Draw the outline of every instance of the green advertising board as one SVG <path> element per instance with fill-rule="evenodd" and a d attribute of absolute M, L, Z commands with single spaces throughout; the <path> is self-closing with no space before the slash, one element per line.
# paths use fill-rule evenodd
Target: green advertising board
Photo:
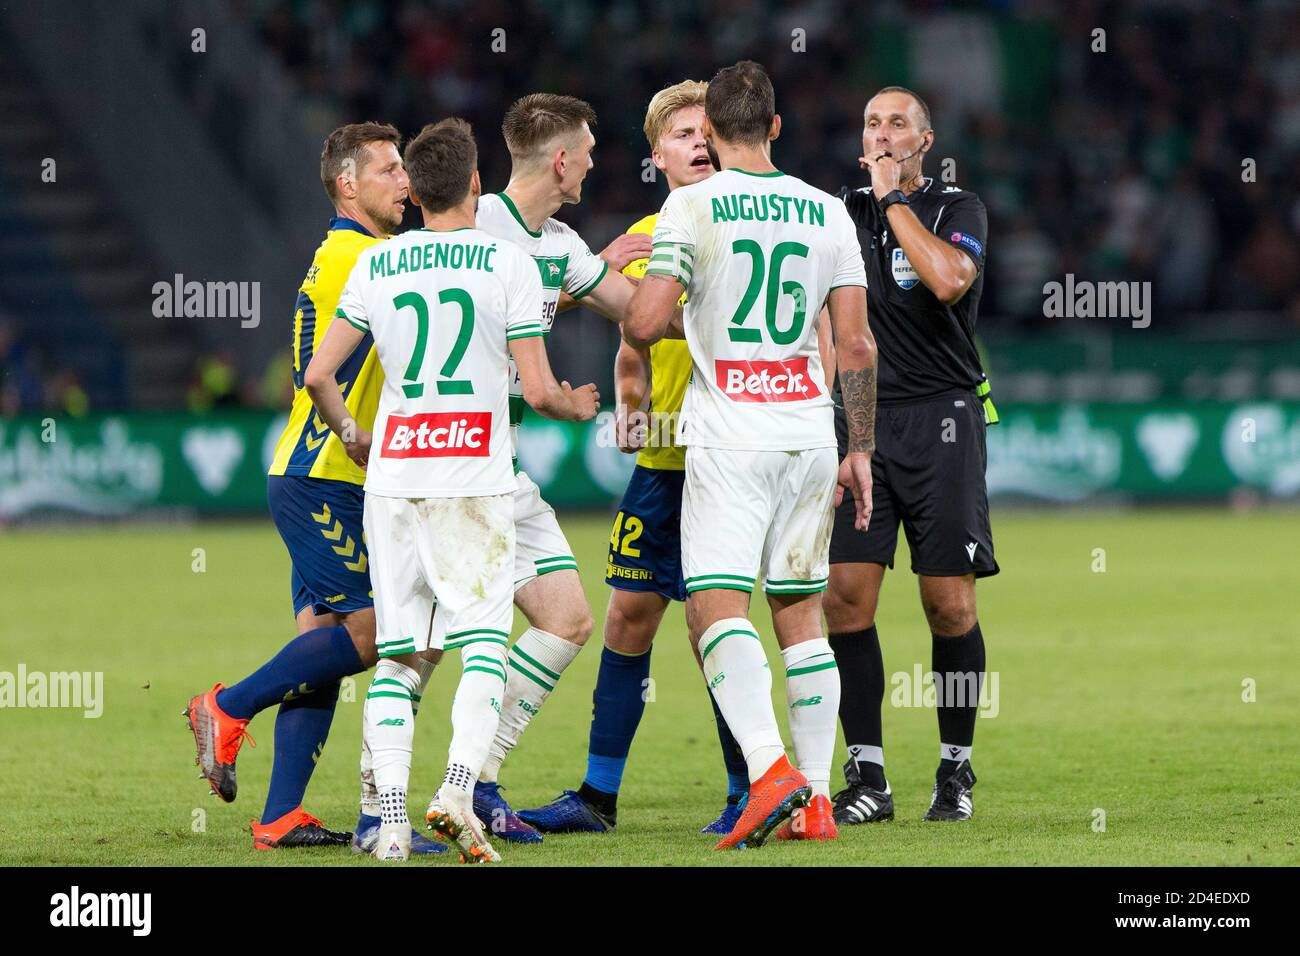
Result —
<path fill-rule="evenodd" d="M 287 416 L 256 410 L 193 415 L 174 413 L 141 413 L 53 418 L 25 417 L 0 420 L 0 521 L 57 511 L 113 518 L 151 509 L 186 510 L 205 515 L 265 513 L 266 509 L 266 472 Z M 582 425 L 547 421 L 532 416 L 520 438 L 520 459 L 554 505 L 600 507 L 618 498 L 630 474 L 635 460 L 600 441 L 595 422 Z"/>
<path fill-rule="evenodd" d="M 1065 503 L 1101 498 L 1122 498 L 1145 501 L 1225 498 L 1239 489 L 1252 489 L 1271 497 L 1290 498 L 1300 494 L 1300 404 L 1254 402 L 1151 405 L 1083 405 L 1027 406 L 1002 410 L 1001 423 L 987 430 L 989 494 Z"/>
<path fill-rule="evenodd" d="M 1270 498 L 1300 497 L 1300 403 L 1253 402 L 1138 405 L 1042 405 L 1001 408 L 1001 424 L 988 429 L 988 483 L 991 496 L 1067 504 L 1102 500 L 1179 501 L 1223 499 L 1244 488 Z M 134 413 L 57 419 L 30 417 L 0 420 L 0 521 L 56 512 L 112 517 L 157 509 L 182 510 L 204 515 L 265 513 L 265 472 L 286 417 L 269 412 L 239 411 L 204 415 Z M 582 425 L 528 418 L 521 431 L 519 458 L 548 501 L 559 507 L 609 507 L 622 492 L 636 460 L 612 447 L 612 415 L 605 413 Z"/>

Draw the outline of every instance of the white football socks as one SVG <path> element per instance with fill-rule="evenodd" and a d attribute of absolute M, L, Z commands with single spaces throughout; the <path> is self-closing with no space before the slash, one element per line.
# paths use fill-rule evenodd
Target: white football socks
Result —
<path fill-rule="evenodd" d="M 581 650 L 581 646 L 538 628 L 530 627 L 517 640 L 509 652 L 506 685 L 499 724 L 479 778 L 486 783 L 495 782 L 506 755 L 516 746 L 524 731 L 555 687 L 560 677 Z"/>
<path fill-rule="evenodd" d="M 421 684 L 419 671 L 391 660 L 379 660 L 364 705 L 364 735 L 369 737 L 373 780 L 377 795 L 382 822 L 387 825 L 398 824 L 406 820 L 406 794 L 409 782 L 414 724 L 413 698 Z"/>
<path fill-rule="evenodd" d="M 371 732 L 365 709 L 367 705 L 363 701 L 363 728 L 360 767 L 361 792 L 360 799 L 360 811 L 363 815 L 381 816 L 381 802 L 373 771 L 373 752 L 371 744 Z M 418 660 L 419 678 L 418 688 L 412 696 L 412 716 L 417 715 L 422 697 L 436 666 L 434 662 L 422 658 Z"/>
<path fill-rule="evenodd" d="M 785 665 L 789 724 L 798 768 L 808 780 L 814 795 L 830 796 L 830 773 L 833 760 L 841 690 L 839 672 L 827 638 L 820 638 L 794 645 L 781 651 Z"/>
<path fill-rule="evenodd" d="M 420 678 L 420 682 L 417 693 L 413 695 L 413 712 L 418 715 L 422 699 L 436 666 L 435 662 L 420 658 L 418 661 L 418 667 Z"/>
<path fill-rule="evenodd" d="M 381 811 L 378 790 L 375 784 L 373 770 L 373 755 L 370 745 L 365 712 L 363 703 L 363 731 L 360 764 L 360 814 L 368 816 L 381 816 Z"/>
<path fill-rule="evenodd" d="M 739 617 L 720 620 L 709 627 L 699 639 L 699 650 L 702 656 L 704 675 L 719 707 L 746 760 L 751 783 L 760 778 L 785 752 L 771 700 L 772 679 L 766 657 L 756 631 L 748 619 Z"/>
<path fill-rule="evenodd" d="M 444 791 L 453 780 L 456 790 L 471 792 L 473 785 L 484 765 L 498 728 L 506 679 L 506 647 L 490 641 L 476 641 L 461 647 L 463 669 L 451 708 L 452 734 L 448 759 L 448 777 L 444 782 Z M 462 781 L 462 772 L 452 773 L 458 767 L 469 774 L 468 781 Z"/>

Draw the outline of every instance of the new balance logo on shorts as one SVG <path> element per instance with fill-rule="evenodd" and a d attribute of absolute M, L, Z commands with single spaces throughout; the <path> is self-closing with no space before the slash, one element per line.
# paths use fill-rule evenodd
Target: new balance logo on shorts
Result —
<path fill-rule="evenodd" d="M 492 412 L 444 412 L 419 414 L 407 417 L 393 416 L 388 417 L 384 440 L 380 451 L 381 457 L 389 458 L 489 457 Z"/>
<path fill-rule="evenodd" d="M 808 357 L 801 357 L 783 361 L 716 360 L 715 365 L 716 384 L 733 401 L 766 403 L 800 401 L 818 397 L 823 394 L 808 373 Z"/>

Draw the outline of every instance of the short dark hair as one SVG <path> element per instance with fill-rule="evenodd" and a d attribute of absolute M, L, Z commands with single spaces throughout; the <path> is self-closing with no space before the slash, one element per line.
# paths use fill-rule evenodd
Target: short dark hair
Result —
<path fill-rule="evenodd" d="M 536 158 L 539 151 L 558 136 L 575 133 L 584 122 L 591 128 L 596 124 L 595 110 L 585 101 L 571 96 L 548 93 L 533 93 L 516 100 L 507 110 L 502 125 L 502 132 L 513 161 L 526 162 Z"/>
<path fill-rule="evenodd" d="M 719 71 L 709 83 L 705 101 L 706 115 L 716 135 L 724 141 L 747 145 L 756 145 L 766 141 L 775 115 L 775 98 L 772 84 L 763 67 L 752 60 L 743 60 Z"/>
<path fill-rule="evenodd" d="M 404 159 L 411 195 L 425 211 L 435 214 L 443 212 L 461 203 L 469 192 L 472 175 L 477 167 L 477 147 L 470 125 L 463 119 L 453 117 L 426 126 L 406 147 Z"/>
<path fill-rule="evenodd" d="M 375 122 L 364 122 L 341 126 L 332 131 L 325 140 L 320 159 L 321 180 L 328 197 L 336 205 L 338 201 L 337 179 L 350 160 L 358 174 L 370 158 L 365 144 L 373 142 L 389 142 L 396 146 L 400 145 L 401 135 L 392 125 Z"/>
<path fill-rule="evenodd" d="M 928 106 L 921 96 L 912 90 L 902 86 L 892 85 L 880 89 L 868 99 L 868 103 L 880 95 L 888 93 L 900 93 L 911 97 L 919 108 L 923 116 L 926 129 L 932 128 L 931 114 Z"/>

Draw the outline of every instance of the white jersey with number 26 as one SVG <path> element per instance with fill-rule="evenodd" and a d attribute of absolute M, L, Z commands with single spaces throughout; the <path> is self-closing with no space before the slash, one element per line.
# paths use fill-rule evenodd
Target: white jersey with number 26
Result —
<path fill-rule="evenodd" d="M 509 340 L 542 335 L 542 283 L 532 258 L 517 247 L 473 228 L 440 232 L 416 228 L 363 251 L 340 297 L 337 315 L 372 336 L 384 376 L 364 488 L 371 494 L 390 497 L 435 498 L 507 494 L 515 490 L 509 435 Z"/>
<path fill-rule="evenodd" d="M 671 191 L 658 217 L 647 274 L 676 277 L 686 288 L 685 331 L 693 366 L 678 437 L 681 444 L 745 450 L 798 450 L 835 446 L 832 405 L 819 356 L 816 321 L 830 290 L 838 286 L 866 286 L 865 270 L 855 228 L 841 200 L 779 171 L 760 175 L 729 168 L 701 182 Z"/>

